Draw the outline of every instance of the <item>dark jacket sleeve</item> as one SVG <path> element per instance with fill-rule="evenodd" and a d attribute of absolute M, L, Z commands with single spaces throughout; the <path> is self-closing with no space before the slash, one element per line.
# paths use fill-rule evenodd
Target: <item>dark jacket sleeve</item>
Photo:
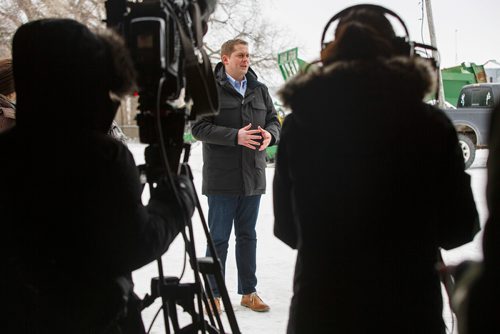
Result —
<path fill-rule="evenodd" d="M 275 145 L 279 143 L 281 130 L 281 125 L 271 97 L 266 86 L 264 93 L 263 91 L 264 101 L 267 109 L 265 129 L 272 135 L 272 139 L 269 146 Z"/>
<path fill-rule="evenodd" d="M 214 116 L 207 116 L 209 117 L 204 117 L 199 120 L 193 125 L 191 130 L 193 135 L 195 139 L 211 144 L 223 145 L 228 146 L 237 146 L 237 141 L 238 129 L 231 128 L 217 125 L 214 122 Z"/>
<path fill-rule="evenodd" d="M 292 200 L 292 183 L 289 174 L 287 151 L 287 136 L 293 135 L 290 133 L 290 124 L 292 121 L 292 114 L 286 118 L 283 127 L 283 131 L 282 138 L 279 144 L 277 152 L 277 158 L 275 168 L 275 173 L 273 181 L 273 200 L 275 221 L 274 224 L 274 233 L 276 237 L 295 250 L 298 245 L 298 238 L 297 225 L 294 219 Z"/>
<path fill-rule="evenodd" d="M 182 217 L 176 214 L 180 208 L 177 202 L 166 199 L 151 199 L 147 206 L 142 205 L 142 187 L 139 180 L 139 175 L 133 158 L 130 152 L 122 144 L 123 148 L 118 154 L 109 182 L 112 192 L 115 198 L 111 201 L 115 207 L 109 209 L 113 214 L 112 218 L 114 222 L 110 226 L 108 239 L 109 241 L 110 253 L 113 257 L 112 261 L 117 264 L 118 270 L 126 272 L 135 270 L 159 258 L 167 249 L 179 232 L 182 225 L 178 220 Z"/>
<path fill-rule="evenodd" d="M 470 183 L 471 179 L 469 174 L 464 171 L 464 164 L 463 155 L 459 145 L 457 135 L 452 124 L 445 116 L 440 116 L 445 118 L 446 125 L 446 129 L 443 146 L 443 156 L 441 162 L 435 167 L 439 169 L 437 182 L 438 186 L 435 193 L 437 211 L 438 227 L 438 240 L 439 246 L 445 249 L 449 249 L 457 247 L 471 241 L 480 228 L 479 225 L 479 219 Z"/>

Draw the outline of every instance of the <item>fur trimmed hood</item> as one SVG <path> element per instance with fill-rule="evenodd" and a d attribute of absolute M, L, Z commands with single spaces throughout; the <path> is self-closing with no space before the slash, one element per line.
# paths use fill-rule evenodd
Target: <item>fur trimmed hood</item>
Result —
<path fill-rule="evenodd" d="M 395 98 L 421 102 L 428 94 L 435 91 L 437 80 L 433 68 L 427 60 L 417 57 L 395 57 L 388 59 L 382 59 L 370 61 L 339 61 L 323 67 L 315 69 L 307 73 L 302 73 L 293 78 L 281 88 L 278 92 L 285 106 L 295 109 L 313 103 L 320 93 L 328 93 L 328 97 L 333 98 L 339 92 L 343 98 L 347 95 L 351 97 L 376 96 L 380 99 L 386 98 L 391 99 Z"/>

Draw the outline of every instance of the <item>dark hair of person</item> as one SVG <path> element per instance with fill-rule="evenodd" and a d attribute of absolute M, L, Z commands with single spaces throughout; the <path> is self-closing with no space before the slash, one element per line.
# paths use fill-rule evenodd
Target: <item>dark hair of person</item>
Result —
<path fill-rule="evenodd" d="M 98 130 L 107 132 L 114 117 L 117 105 L 111 100 L 110 93 L 122 98 L 135 87 L 135 73 L 131 59 L 120 36 L 108 30 L 97 33 L 92 32 L 82 24 L 70 19 L 41 19 L 24 24 L 15 32 L 12 50 L 13 68 L 17 97 L 17 121 L 19 126 L 30 125 L 37 127 L 42 121 L 45 126 L 61 127 L 70 122 L 75 127 Z"/>
<path fill-rule="evenodd" d="M 335 32 L 335 40 L 328 44 L 321 52 L 321 59 L 324 65 L 341 60 L 366 60 L 392 56 L 396 53 L 393 46 L 393 41 L 395 37 L 395 33 L 390 22 L 381 11 L 373 9 L 363 8 L 353 10 L 340 19 Z"/>

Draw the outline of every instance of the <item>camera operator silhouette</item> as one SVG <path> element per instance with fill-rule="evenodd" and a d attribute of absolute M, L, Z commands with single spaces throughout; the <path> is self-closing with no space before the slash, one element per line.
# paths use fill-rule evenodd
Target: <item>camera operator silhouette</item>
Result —
<path fill-rule="evenodd" d="M 479 221 L 468 176 L 464 171 L 464 163 L 454 128 L 443 112 L 423 102 L 424 97 L 434 89 L 434 72 L 427 60 L 403 52 L 383 6 L 354 6 L 339 18 L 334 40 L 321 51 L 322 67 L 294 78 L 280 92 L 285 104 L 293 110 L 285 120 L 279 145 L 274 181 L 275 235 L 298 252 L 288 326 L 288 333 L 445 333 L 442 311 L 441 286 L 436 264 L 440 247 L 447 249 L 456 247 L 472 240 Z M 316 138 L 314 144 L 305 138 Z"/>
<path fill-rule="evenodd" d="M 17 98 L 17 125 L 0 135 L 0 151 L 2 155 L 0 174 L 8 176 L 0 189 L 0 208 L 5 248 L 3 265 L 6 291 L 8 333 L 144 333 L 138 297 L 133 293 L 131 272 L 159 258 L 168 248 L 194 210 L 193 190 L 182 176 L 176 179 L 180 200 L 174 199 L 173 190 L 162 180 L 152 189 L 149 204 L 144 206 L 141 200 L 142 187 L 133 157 L 124 144 L 107 134 L 119 104 L 117 99 L 134 89 L 134 69 L 122 40 L 110 31 L 95 33 L 76 21 L 68 19 L 42 19 L 24 24 L 17 30 L 13 39 L 13 67 Z"/>

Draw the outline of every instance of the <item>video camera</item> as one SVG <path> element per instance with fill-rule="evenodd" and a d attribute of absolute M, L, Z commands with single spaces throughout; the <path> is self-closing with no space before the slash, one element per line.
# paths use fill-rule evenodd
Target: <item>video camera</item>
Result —
<path fill-rule="evenodd" d="M 146 0 L 140 1 L 106 0 L 106 25 L 116 30 L 123 36 L 128 47 L 138 75 L 139 112 L 137 119 L 140 141 L 149 145 L 145 152 L 147 182 L 156 182 L 169 169 L 177 174 L 179 167 L 179 161 L 183 148 L 183 138 L 186 121 L 205 115 L 214 115 L 218 110 L 218 96 L 209 59 L 203 48 L 203 36 L 206 32 L 208 18 L 215 11 L 216 0 Z"/>
<path fill-rule="evenodd" d="M 162 178 L 166 178 L 177 200 L 181 202 L 174 183 L 175 175 L 182 174 L 189 178 L 192 186 L 192 174 L 187 159 L 190 145 L 184 142 L 185 121 L 196 119 L 201 116 L 216 115 L 219 105 L 217 87 L 209 58 L 203 48 L 203 36 L 207 31 L 208 17 L 214 12 L 216 0 L 106 0 L 106 25 L 116 30 L 123 36 L 128 47 L 138 75 L 139 112 L 137 116 L 140 141 L 148 145 L 145 150 L 145 165 L 138 166 L 142 176 L 145 172 L 147 182 L 151 187 L 159 184 Z M 170 327 L 176 333 L 196 333 L 200 330 L 204 333 L 225 333 L 219 314 L 212 311 L 217 308 L 207 275 L 215 275 L 233 334 L 240 333 L 223 278 L 220 260 L 216 257 L 196 258 L 193 227 L 189 216 L 185 223 L 190 235 L 181 230 L 195 278 L 195 283 L 181 283 L 177 277 L 164 277 L 161 258 L 158 259 L 159 277 L 151 280 L 152 293 L 143 299 L 142 308 L 149 307 L 157 297 L 161 296 L 166 333 L 170 333 Z M 211 254 L 217 254 L 203 213 L 199 199 L 196 195 L 195 202 Z M 177 318 L 176 303 L 192 316 L 192 323 L 181 329 Z M 203 307 L 207 312 L 210 322 L 203 318 Z M 181 165 L 179 160 L 184 149 L 184 158 Z M 196 297 L 198 306 L 192 301 Z"/>

